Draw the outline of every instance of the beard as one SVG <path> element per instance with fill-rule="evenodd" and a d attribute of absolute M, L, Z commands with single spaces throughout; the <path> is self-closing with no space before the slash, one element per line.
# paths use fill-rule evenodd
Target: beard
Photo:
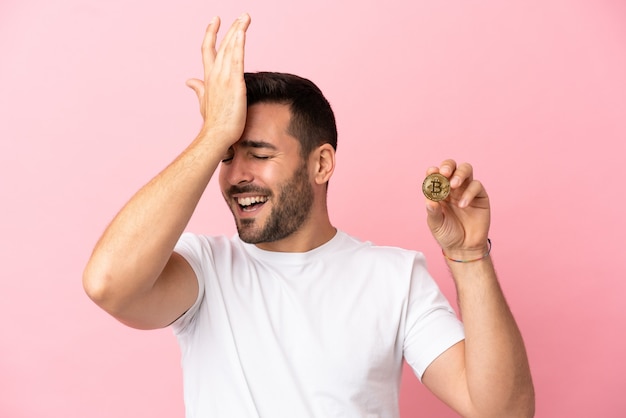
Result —
<path fill-rule="evenodd" d="M 279 187 L 276 199 L 271 198 L 272 209 L 264 225 L 259 225 L 256 218 L 237 219 L 233 210 L 238 233 L 241 240 L 247 243 L 255 244 L 278 241 L 289 236 L 297 231 L 303 225 L 310 215 L 313 203 L 313 188 L 309 182 L 307 164 L 305 163 L 295 171 L 292 177 Z M 275 196 L 271 192 L 269 196 Z"/>

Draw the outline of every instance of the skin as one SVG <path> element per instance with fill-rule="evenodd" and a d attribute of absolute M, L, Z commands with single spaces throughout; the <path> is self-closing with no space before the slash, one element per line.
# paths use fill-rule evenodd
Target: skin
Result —
<path fill-rule="evenodd" d="M 521 335 L 499 285 L 491 257 L 480 258 L 488 251 L 487 241 L 490 222 L 490 211 L 489 198 L 483 185 L 473 178 L 473 167 L 468 164 L 458 164 L 452 160 L 446 160 L 438 167 L 429 167 L 427 174 L 439 172 L 451 180 L 451 193 L 449 198 L 441 202 L 426 201 L 427 223 L 434 237 L 448 257 L 458 260 L 482 259 L 471 263 L 458 263 L 447 260 L 456 286 L 459 305 L 465 326 L 466 338 L 445 352 L 428 367 L 423 377 L 424 384 L 440 398 L 464 417 L 534 417 L 534 390 L 527 357 Z"/>
<path fill-rule="evenodd" d="M 302 160 L 299 141 L 288 133 L 290 114 L 288 106 L 281 104 L 261 103 L 250 106 L 245 129 L 241 139 L 229 149 L 222 162 L 219 177 L 222 193 L 233 215 L 242 240 L 253 243 L 266 250 L 279 251 L 305 251 L 326 242 L 335 233 L 325 210 L 325 184 L 329 170 L 334 169 L 334 153 L 331 146 L 324 146 L 312 153 L 308 160 Z M 244 211 L 237 202 L 238 198 L 258 197 L 269 199 L 249 211 Z M 321 230 L 318 238 L 318 225 L 325 225 Z"/>
<path fill-rule="evenodd" d="M 191 217 L 204 190 L 220 164 L 219 180 L 222 193 L 243 235 L 261 248 L 272 251 L 308 251 L 328 241 L 336 232 L 329 219 L 326 204 L 326 185 L 335 170 L 335 152 L 328 143 L 314 149 L 304 163 L 299 153 L 299 143 L 287 133 L 289 109 L 284 105 L 262 103 L 247 108 L 243 72 L 245 37 L 251 18 L 246 13 L 234 22 L 217 49 L 216 38 L 221 22 L 215 17 L 208 26 L 202 46 L 204 78 L 188 80 L 187 85 L 195 91 L 204 123 L 197 137 L 173 162 L 134 195 L 116 216 L 100 238 L 84 271 L 83 282 L 86 292 L 98 305 L 125 324 L 142 330 L 165 327 L 182 315 L 195 301 L 199 289 L 194 272 L 184 259 L 172 250 Z M 447 350 L 428 367 L 422 381 L 434 394 L 464 417 L 529 417 L 534 415 L 534 392 L 523 341 L 499 285 L 490 256 L 472 263 L 448 263 L 455 283 L 467 338 Z M 473 178 L 472 166 L 448 160 L 428 169 L 427 173 L 439 172 L 451 180 L 451 196 L 444 202 L 426 202 L 427 224 L 445 253 L 455 259 L 475 259 L 485 254 L 490 221 L 489 198 L 483 185 Z M 305 208 L 290 208 L 302 217 L 286 232 L 273 233 L 271 241 L 263 236 L 275 212 L 290 207 L 289 197 L 280 192 L 286 187 L 299 187 L 297 200 L 312 198 Z M 251 211 L 241 211 L 236 197 L 266 196 L 268 201 Z"/>

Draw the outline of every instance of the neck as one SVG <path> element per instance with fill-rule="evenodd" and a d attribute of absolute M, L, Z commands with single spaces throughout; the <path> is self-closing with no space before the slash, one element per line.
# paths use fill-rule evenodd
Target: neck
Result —
<path fill-rule="evenodd" d="M 277 241 L 256 244 L 258 248 L 269 251 L 284 252 L 307 252 L 320 246 L 331 240 L 335 235 L 337 230 L 331 223 L 326 210 L 322 211 L 312 211 L 310 218 L 305 223 L 302 227 L 289 236 Z"/>

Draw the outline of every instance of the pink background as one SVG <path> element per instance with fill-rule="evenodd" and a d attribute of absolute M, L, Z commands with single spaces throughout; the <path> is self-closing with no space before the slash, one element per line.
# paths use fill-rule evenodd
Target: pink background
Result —
<path fill-rule="evenodd" d="M 248 36 L 247 69 L 295 72 L 317 82 L 336 109 L 340 134 L 338 168 L 330 189 L 332 220 L 342 229 L 373 242 L 420 249 L 426 253 L 433 274 L 451 300 L 455 292 L 438 250 L 426 228 L 420 185 L 425 169 L 447 157 L 472 162 L 492 197 L 494 257 L 502 284 L 527 342 L 537 393 L 537 417 L 622 417 L 626 415 L 625 266 L 624 167 L 626 131 L 626 3 L 617 0 L 469 1 L 252 1 L 1 0 L 0 9 L 0 253 L 2 269 L 0 284 L 0 417 L 183 417 L 179 348 L 169 329 L 151 332 L 134 331 L 119 324 L 86 299 L 80 281 L 83 267 L 102 229 L 131 194 L 176 156 L 196 134 L 200 123 L 195 95 L 183 85 L 187 78 L 201 75 L 199 47 L 207 21 L 218 13 L 228 24 L 244 10 L 254 17 Z M 230 215 L 212 183 L 189 228 L 199 233 L 233 233 Z M 403 416 L 455 417 L 425 390 L 410 372 L 405 374 L 401 401 Z"/>

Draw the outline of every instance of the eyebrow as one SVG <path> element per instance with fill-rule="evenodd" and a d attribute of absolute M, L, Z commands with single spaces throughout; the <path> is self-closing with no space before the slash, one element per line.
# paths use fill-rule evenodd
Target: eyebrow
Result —
<path fill-rule="evenodd" d="M 274 150 L 277 150 L 277 147 L 271 143 L 259 140 L 242 140 L 239 145 L 244 147 L 251 148 L 262 148 Z"/>

